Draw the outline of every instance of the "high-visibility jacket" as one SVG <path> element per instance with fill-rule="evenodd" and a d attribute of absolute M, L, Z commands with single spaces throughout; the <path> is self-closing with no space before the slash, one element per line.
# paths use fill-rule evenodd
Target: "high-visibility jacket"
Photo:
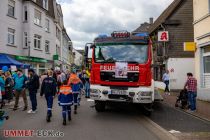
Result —
<path fill-rule="evenodd" d="M 68 85 L 71 85 L 73 95 L 75 93 L 80 93 L 81 87 L 82 82 L 81 81 L 77 75 L 75 74 L 71 74 L 69 80 L 68 81 Z"/>
<path fill-rule="evenodd" d="M 67 85 L 63 85 L 61 86 L 60 87 L 60 91 L 58 97 L 58 101 L 59 105 L 63 106 L 66 105 L 72 105 L 73 103 L 73 96 L 71 87 Z"/>

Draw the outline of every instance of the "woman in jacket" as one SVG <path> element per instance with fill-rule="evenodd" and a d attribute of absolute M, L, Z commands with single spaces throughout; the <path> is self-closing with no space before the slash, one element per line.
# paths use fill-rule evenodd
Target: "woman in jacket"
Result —
<path fill-rule="evenodd" d="M 6 98 L 8 101 L 9 104 L 10 100 L 14 99 L 13 98 L 13 90 L 14 82 L 11 76 L 11 74 L 8 70 L 6 73 L 5 71 L 5 94 Z"/>

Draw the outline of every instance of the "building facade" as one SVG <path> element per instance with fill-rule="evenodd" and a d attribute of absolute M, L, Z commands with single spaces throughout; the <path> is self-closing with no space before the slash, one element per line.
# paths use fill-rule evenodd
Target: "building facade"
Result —
<path fill-rule="evenodd" d="M 62 40 L 63 45 L 61 46 L 63 46 L 62 49 L 62 70 L 65 71 L 68 69 L 70 69 L 71 63 L 70 64 L 70 59 L 71 57 L 69 56 L 73 54 L 71 52 L 73 48 L 71 40 L 68 35 L 65 29 L 63 29 L 62 34 L 62 38 L 63 42 Z"/>
<path fill-rule="evenodd" d="M 193 23 L 194 27 L 194 38 L 197 45 L 196 47 L 195 56 L 195 74 L 198 81 L 198 94 L 197 94 L 199 99 L 210 101 L 210 25 L 209 27 L 210 21 L 210 0 L 193 0 L 194 14 L 194 19 Z"/>
<path fill-rule="evenodd" d="M 165 70 L 169 70 L 170 74 L 170 88 L 174 90 L 183 89 L 186 79 L 186 72 L 190 72 L 194 73 L 194 52 L 185 52 L 183 48 L 183 42 L 193 42 L 193 27 L 192 23 L 193 19 L 193 4 L 192 0 L 174 0 L 169 6 L 157 19 L 150 27 L 149 31 L 153 44 L 153 63 L 155 64 L 154 71 L 154 79 L 162 82 L 162 75 L 164 74 Z M 167 30 L 168 34 L 167 41 L 163 42 L 158 39 L 158 32 Z"/>
<path fill-rule="evenodd" d="M 34 68 L 38 74 L 42 74 L 44 72 L 48 69 L 54 67 L 57 63 L 55 58 L 58 53 L 60 58 L 58 61 L 62 59 L 62 29 L 64 28 L 63 23 L 62 12 L 61 7 L 59 7 L 55 0 L 2 0 L 0 6 L 0 27 L 1 31 L 0 40 L 0 53 L 6 54 L 11 56 L 17 60 L 27 64 L 30 64 L 32 68 Z M 61 18 L 57 16 L 61 14 Z M 59 13 L 56 9 L 59 8 Z M 60 64 L 62 65 L 62 61 Z"/>
<path fill-rule="evenodd" d="M 74 63 L 77 67 L 81 67 L 82 66 L 83 56 L 78 50 L 74 49 L 73 48 L 74 58 Z"/>

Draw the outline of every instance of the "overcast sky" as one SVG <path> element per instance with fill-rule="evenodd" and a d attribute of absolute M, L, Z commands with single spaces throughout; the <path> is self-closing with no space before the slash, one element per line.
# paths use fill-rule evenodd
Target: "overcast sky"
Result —
<path fill-rule="evenodd" d="M 73 47 L 77 49 L 83 49 L 87 42 L 92 42 L 95 37 L 99 34 L 105 33 L 109 35 L 112 31 L 121 30 L 134 31 L 141 23 L 145 22 L 149 22 L 149 18 L 152 17 L 157 18 L 162 12 L 173 0 L 57 0 L 58 3 L 61 4 L 64 17 L 64 24 L 71 39 L 73 43 Z"/>

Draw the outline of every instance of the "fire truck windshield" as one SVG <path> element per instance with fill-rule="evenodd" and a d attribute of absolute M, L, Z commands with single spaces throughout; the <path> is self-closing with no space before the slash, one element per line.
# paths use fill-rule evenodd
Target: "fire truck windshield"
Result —
<path fill-rule="evenodd" d="M 118 62 L 139 63 L 141 64 L 146 63 L 146 62 L 148 58 L 148 45 L 136 44 L 115 44 L 107 45 L 109 44 L 105 44 L 101 45 L 96 45 L 94 54 L 95 56 L 95 62 L 98 63 L 107 63 Z"/>

